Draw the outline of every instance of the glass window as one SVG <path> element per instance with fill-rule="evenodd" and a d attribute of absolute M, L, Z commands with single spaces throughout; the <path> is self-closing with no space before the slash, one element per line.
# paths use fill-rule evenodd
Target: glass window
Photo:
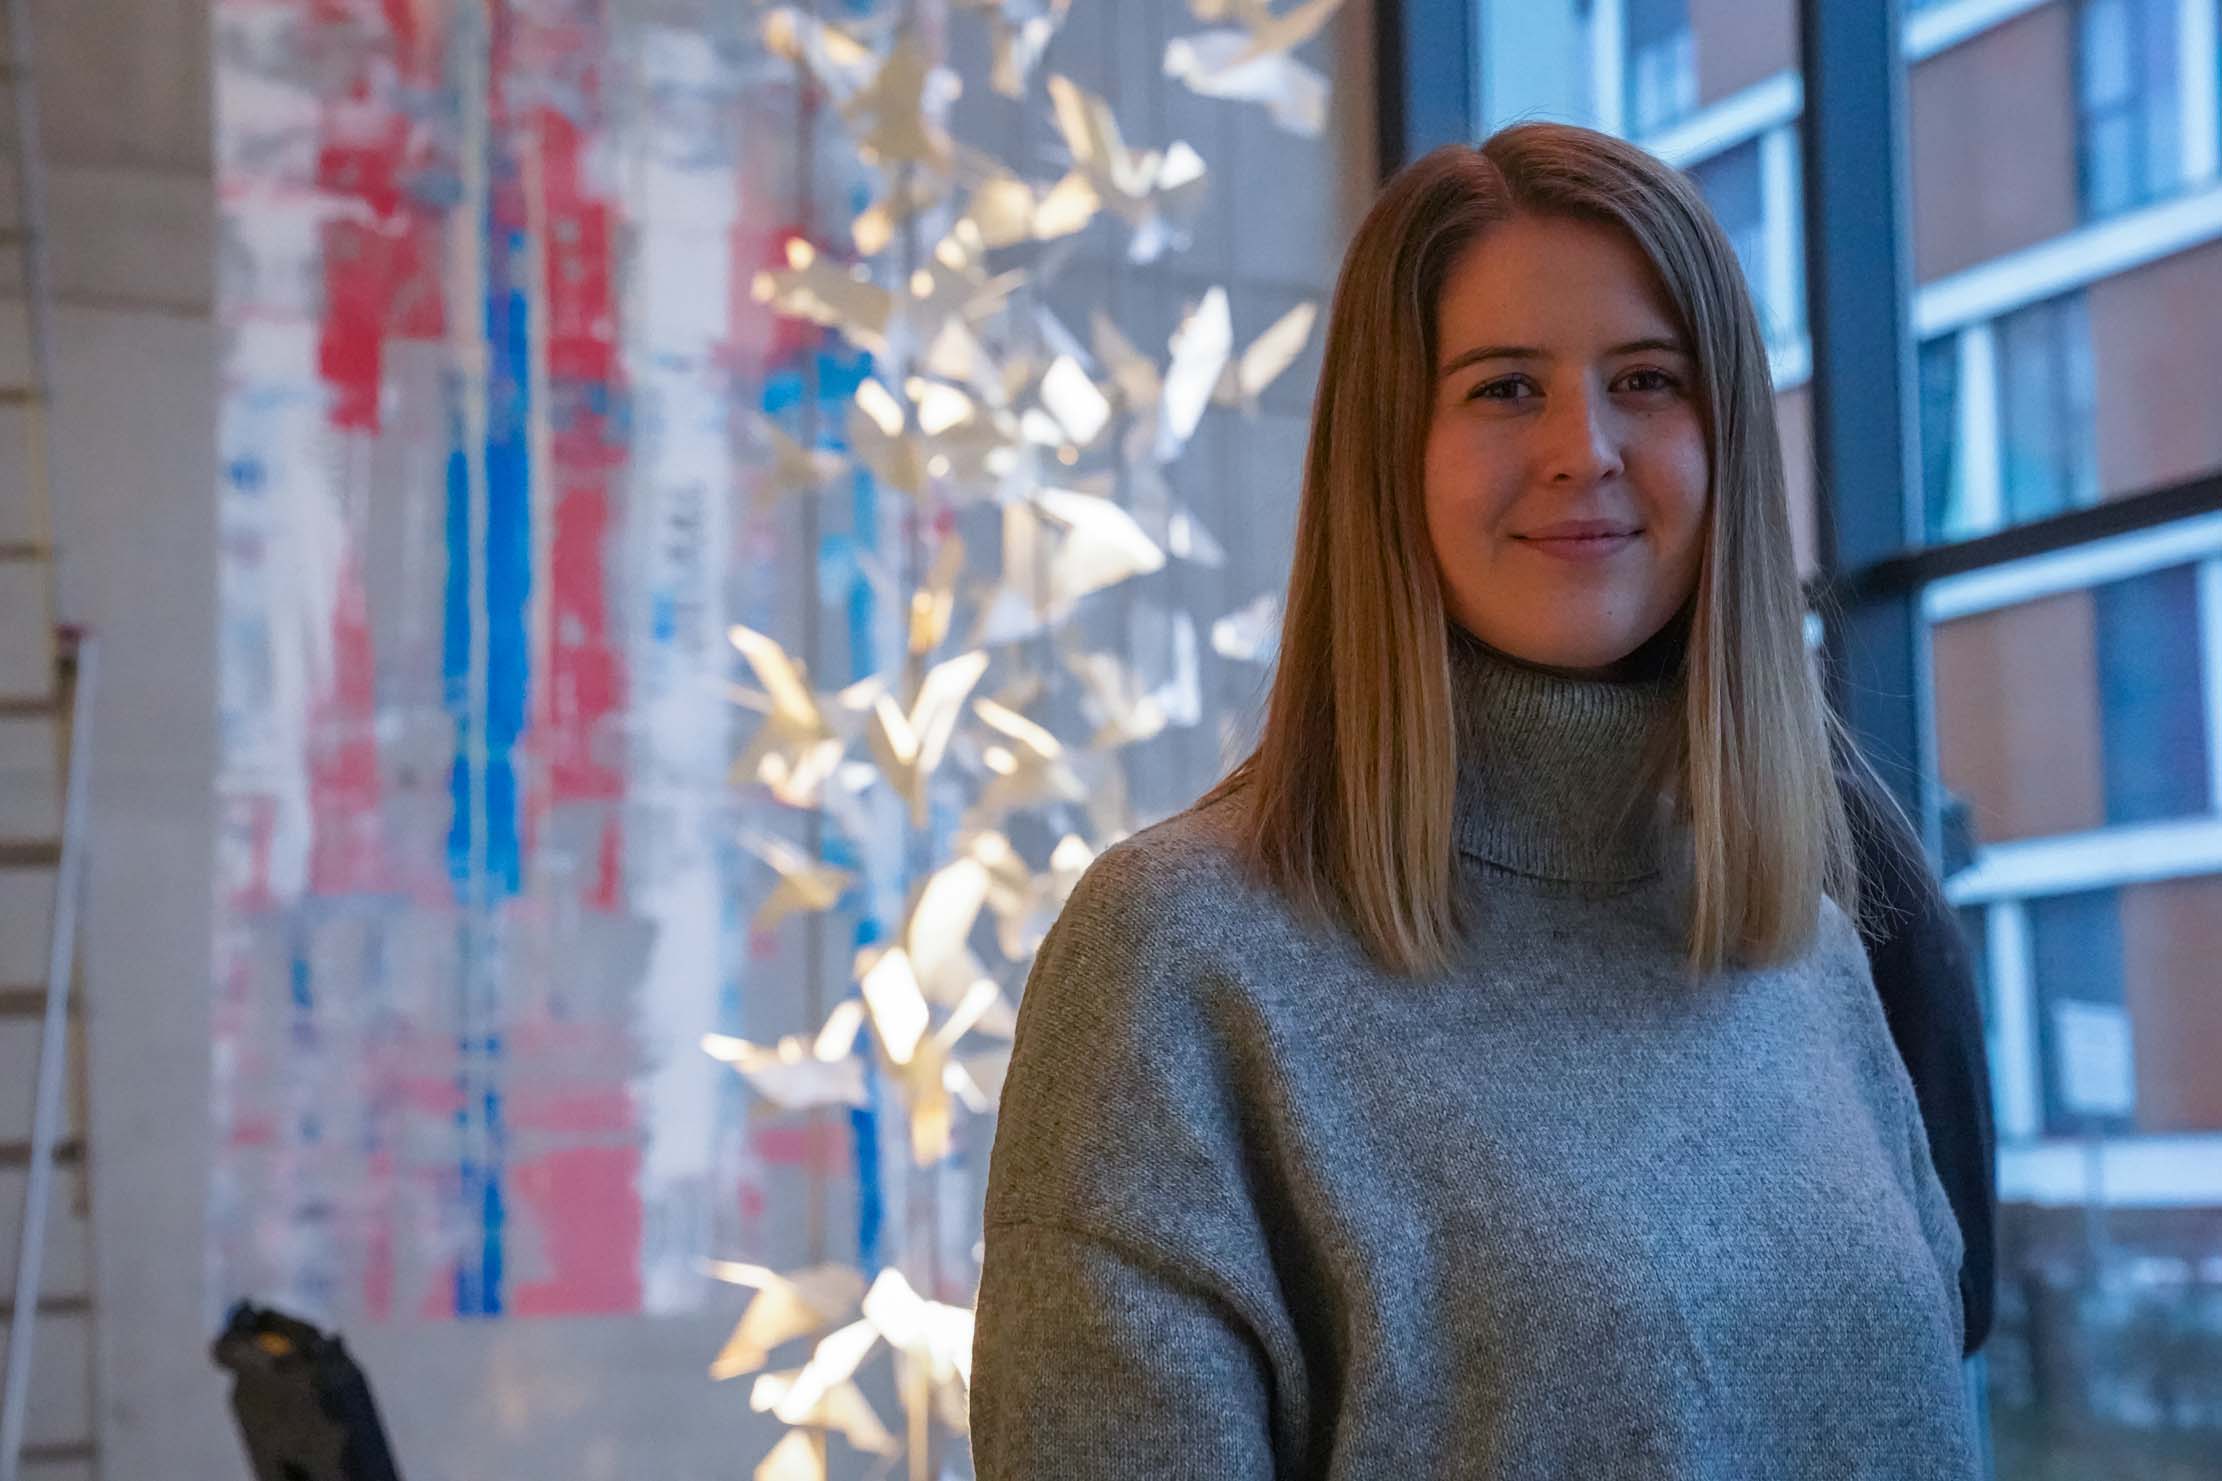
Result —
<path fill-rule="evenodd" d="M 2104 791 L 2107 822 L 2121 824 L 2178 818 L 2208 811 L 2208 753 L 2199 662 L 2197 568 L 2183 565 L 2094 588 L 2093 603 L 2100 699 Z"/>
<path fill-rule="evenodd" d="M 1997 322 L 2001 494 L 2008 522 L 2034 520 L 2095 501 L 2097 477 L 2090 334 L 2082 295 L 2072 294 L 2020 309 Z"/>
<path fill-rule="evenodd" d="M 1698 185 L 1734 247 L 1756 299 L 1768 279 L 1768 236 L 1759 141 L 1755 139 L 1691 167 L 1689 174 Z M 1770 338 L 1776 338 L 1773 312 L 1763 306 Z"/>
<path fill-rule="evenodd" d="M 2215 1476 L 2222 1421 L 2222 1021 L 2222 813 L 2215 798 L 2222 696 L 2212 692 L 2205 641 L 2222 549 L 2205 514 L 1942 578 L 1916 593 L 1931 617 L 1927 684 L 1944 874 L 1979 961 L 1999 1144 L 1996 1311 L 1984 1368 L 1997 1481 Z M 1919 33 L 1951 35 L 1908 60 L 1906 137 L 1916 354 L 1915 434 L 1925 541 L 1951 543 L 2213 477 L 2222 464 L 2211 367 L 2222 323 L 2222 232 L 2142 209 L 2210 178 L 2220 120 L 2203 77 L 2222 78 L 2217 0 L 2070 0 L 2024 5 L 1904 0 Z"/>
<path fill-rule="evenodd" d="M 1627 0 L 1624 13 L 1626 116 L 1627 131 L 1637 138 L 1667 126 L 1693 111 L 1697 102 L 1696 39 L 1691 27 L 1687 0 Z"/>
<path fill-rule="evenodd" d="M 1796 131 L 1787 129 L 1758 137 L 1691 166 L 1689 171 L 1732 243 L 1754 299 L 1768 344 L 1778 347 L 1793 344 L 1804 331 L 1800 209 Z"/>
<path fill-rule="evenodd" d="M 1922 343 L 1917 358 L 1920 451 L 1926 539 L 1939 543 L 1970 532 L 1957 470 L 1959 399 L 1959 344 L 1956 336 L 1946 335 Z"/>
<path fill-rule="evenodd" d="M 2122 934 L 2119 898 L 2113 890 L 2096 890 L 2033 900 L 2027 903 L 2031 978 L 2037 1008 L 2036 1025 L 2040 1054 L 2045 1134 L 2063 1136 L 2127 1129 L 2134 1122 L 2135 1075 L 2122 968 Z"/>
<path fill-rule="evenodd" d="M 2180 184 L 2177 0 L 2082 0 L 2078 13 L 2076 63 L 2082 208 L 2086 219 L 2100 219 L 2169 195 Z"/>
<path fill-rule="evenodd" d="M 1592 0 L 1529 0 L 1525 3 L 1480 0 L 1478 65 L 1483 133 L 1520 119 L 1543 119 L 1599 126 L 1594 89 Z"/>
<path fill-rule="evenodd" d="M 1958 923 L 1967 948 L 1970 972 L 1978 987 L 1986 1024 L 1995 1022 L 1995 1005 L 1989 965 L 1988 912 L 1984 907 L 1962 907 L 1957 912 Z"/>
<path fill-rule="evenodd" d="M 2142 1481 L 2206 1474 L 2213 1453 L 2213 1411 L 2169 1396 L 2222 1394 L 2222 1247 L 2215 1240 L 2222 1190 L 2222 1006 L 2212 965 L 2222 954 L 2222 847 L 2200 836 L 2217 826 L 2202 643 L 2201 581 L 2211 556 L 1953 617 L 1933 628 L 1933 686 L 1948 870 L 1960 907 L 1982 991 L 2000 1151 L 1999 1287 L 1987 1378 L 1999 1478 L 2107 1476 Z M 2121 541 L 1977 573 L 1992 588 L 2022 576 L 2041 591 L 2051 572 L 2125 553 Z M 2168 840 L 2115 828 L 2173 824 Z"/>

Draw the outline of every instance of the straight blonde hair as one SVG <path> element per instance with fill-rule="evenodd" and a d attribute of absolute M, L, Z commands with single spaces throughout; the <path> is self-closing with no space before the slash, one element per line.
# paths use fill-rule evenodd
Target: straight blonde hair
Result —
<path fill-rule="evenodd" d="M 1808 656 L 1767 353 L 1733 247 L 1689 180 L 1638 147 L 1588 129 L 1537 122 L 1504 129 L 1480 146 L 1444 146 L 1396 174 L 1359 225 L 1336 285 L 1311 425 L 1278 663 L 1258 746 L 1205 799 L 1239 798 L 1245 862 L 1306 914 L 1345 925 L 1386 968 L 1419 976 L 1445 967 L 1464 945 L 1452 827 L 1456 751 L 1444 599 L 1422 512 L 1422 466 L 1436 384 L 1438 299 L 1453 265 L 1491 228 L 1523 213 L 1571 218 L 1624 230 L 1655 267 L 1694 357 L 1711 468 L 1708 524 L 1678 682 L 1679 724 L 1663 728 L 1643 783 L 1654 798 L 1664 792 L 1693 842 L 1685 959 L 1692 973 L 1792 960 L 1811 945 L 1824 892 L 1858 921 L 1860 885 L 1851 825 L 1832 770 L 1832 741 L 1854 770 L 1865 767 L 1828 705 Z"/>

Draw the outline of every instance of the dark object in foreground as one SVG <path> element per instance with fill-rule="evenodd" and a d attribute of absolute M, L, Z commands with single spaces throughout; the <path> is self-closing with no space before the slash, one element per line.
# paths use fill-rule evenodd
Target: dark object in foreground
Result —
<path fill-rule="evenodd" d="M 235 1375 L 232 1408 L 257 1481 L 400 1481 L 366 1380 L 339 1340 L 297 1319 L 241 1301 L 211 1348 L 215 1362 Z"/>

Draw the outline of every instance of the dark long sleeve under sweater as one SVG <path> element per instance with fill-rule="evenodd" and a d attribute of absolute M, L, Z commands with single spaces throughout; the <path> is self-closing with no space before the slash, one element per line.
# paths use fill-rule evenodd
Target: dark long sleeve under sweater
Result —
<path fill-rule="evenodd" d="M 1598 813 L 1672 703 L 1665 685 L 1565 680 L 1458 644 L 1454 661 L 1462 752 L 1457 828 L 1476 943 L 1455 971 L 1429 982 L 1384 975 L 1347 936 L 1301 924 L 1234 865 L 1224 805 L 1183 814 L 1105 853 L 1043 947 L 1024 999 L 990 1177 L 973 1383 L 973 1447 L 983 1478 L 1641 1478 L 1645 1481 L 1963 1481 L 1976 1467 L 1960 1379 L 1962 1242 L 1854 924 L 1824 900 L 1815 944 L 1795 963 L 1689 981 L 1681 964 L 1687 838 L 1605 834 Z"/>
<path fill-rule="evenodd" d="M 1858 841 L 1863 888 L 1874 892 L 1881 905 L 1865 934 L 1870 970 L 1893 1040 L 1912 1081 L 1934 1164 L 1961 1231 L 1964 1248 L 1960 1282 L 1965 1321 L 1964 1351 L 1971 1355 L 1983 1345 L 1992 1327 L 1995 1285 L 1996 1168 L 1991 1085 L 1978 984 L 1959 923 L 1915 839 L 1866 782 L 1840 768 L 1840 782 Z"/>

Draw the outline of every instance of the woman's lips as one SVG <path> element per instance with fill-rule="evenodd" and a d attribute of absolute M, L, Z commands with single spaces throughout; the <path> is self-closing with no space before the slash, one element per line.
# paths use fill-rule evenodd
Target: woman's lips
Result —
<path fill-rule="evenodd" d="M 1586 562 L 1606 559 L 1634 543 L 1637 538 L 1636 532 L 1618 535 L 1559 538 L 1515 537 L 1538 552 L 1560 560 Z"/>

